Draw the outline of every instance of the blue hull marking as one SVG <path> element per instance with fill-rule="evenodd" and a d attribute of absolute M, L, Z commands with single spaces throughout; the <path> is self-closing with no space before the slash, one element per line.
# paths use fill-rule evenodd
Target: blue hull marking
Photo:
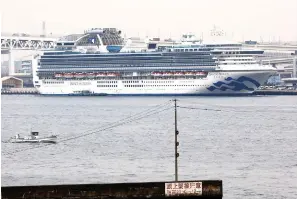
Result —
<path fill-rule="evenodd" d="M 108 46 L 106 46 L 106 48 L 109 52 L 116 53 L 120 52 L 120 51 L 122 48 L 122 46 L 110 45 Z"/>
<path fill-rule="evenodd" d="M 223 91 L 229 90 L 236 91 L 246 90 L 249 91 L 254 91 L 254 88 L 250 88 L 246 86 L 243 82 L 249 82 L 253 83 L 256 87 L 259 87 L 260 85 L 260 83 L 253 79 L 248 77 L 242 76 L 237 79 L 233 79 L 232 77 L 229 77 L 225 79 L 228 82 L 219 81 L 215 83 L 212 84 L 215 86 L 211 86 L 207 88 L 210 91 L 218 90 Z"/>

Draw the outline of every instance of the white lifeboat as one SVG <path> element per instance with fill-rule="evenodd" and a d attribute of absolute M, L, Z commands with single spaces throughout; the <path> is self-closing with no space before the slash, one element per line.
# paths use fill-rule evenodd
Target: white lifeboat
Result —
<path fill-rule="evenodd" d="M 55 76 L 56 78 L 60 78 L 64 76 L 63 75 L 62 73 L 56 73 Z"/>
<path fill-rule="evenodd" d="M 208 74 L 205 72 L 197 72 L 196 75 L 200 76 L 204 76 Z"/>
<path fill-rule="evenodd" d="M 170 76 L 174 74 L 170 72 L 166 72 L 162 75 L 165 76 Z"/>
<path fill-rule="evenodd" d="M 176 72 L 175 71 L 174 76 L 181 76 L 185 74 L 182 72 Z"/>
<path fill-rule="evenodd" d="M 73 78 L 74 75 L 71 73 L 65 73 L 64 76 L 66 78 Z"/>
<path fill-rule="evenodd" d="M 100 72 L 102 73 L 98 73 L 97 72 L 96 77 L 101 77 L 106 76 L 106 73 L 104 73 Z"/>
<path fill-rule="evenodd" d="M 161 72 L 153 72 L 152 75 L 155 76 L 162 76 L 164 74 Z"/>
<path fill-rule="evenodd" d="M 76 73 L 74 76 L 77 78 L 84 78 L 86 75 L 83 73 Z"/>
<path fill-rule="evenodd" d="M 120 76 L 120 74 L 119 73 L 111 72 L 106 74 L 108 75 L 107 76 L 115 77 L 116 76 Z"/>
<path fill-rule="evenodd" d="M 89 78 L 93 78 L 97 75 L 94 73 L 88 73 L 87 76 Z"/>

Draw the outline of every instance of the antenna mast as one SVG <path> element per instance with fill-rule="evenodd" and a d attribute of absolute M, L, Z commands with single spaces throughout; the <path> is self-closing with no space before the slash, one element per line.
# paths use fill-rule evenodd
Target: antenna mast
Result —
<path fill-rule="evenodd" d="M 44 20 L 42 23 L 42 34 L 45 38 L 46 34 L 46 23 Z"/>

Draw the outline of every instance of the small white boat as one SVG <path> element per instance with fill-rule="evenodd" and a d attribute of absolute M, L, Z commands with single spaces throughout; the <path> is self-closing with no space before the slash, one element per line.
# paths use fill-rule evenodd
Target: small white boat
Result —
<path fill-rule="evenodd" d="M 11 143 L 57 143 L 57 137 L 56 135 L 52 135 L 48 137 L 39 137 L 39 132 L 31 132 L 31 134 L 30 136 L 20 137 L 20 136 L 18 133 L 14 138 L 13 136 L 10 140 Z"/>

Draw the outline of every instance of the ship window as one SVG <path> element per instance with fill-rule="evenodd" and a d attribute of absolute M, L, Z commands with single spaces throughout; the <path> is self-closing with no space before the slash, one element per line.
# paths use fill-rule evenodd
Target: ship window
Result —
<path fill-rule="evenodd" d="M 89 35 L 88 35 L 82 38 L 78 41 L 76 45 L 81 46 L 99 46 L 100 44 L 100 42 L 97 37 L 97 34 L 91 34 Z"/>
<path fill-rule="evenodd" d="M 115 30 L 109 30 L 107 29 L 103 31 L 104 32 L 99 34 L 102 40 L 104 46 L 105 45 L 123 45 L 123 39 L 120 35 L 120 32 L 118 32 Z"/>

